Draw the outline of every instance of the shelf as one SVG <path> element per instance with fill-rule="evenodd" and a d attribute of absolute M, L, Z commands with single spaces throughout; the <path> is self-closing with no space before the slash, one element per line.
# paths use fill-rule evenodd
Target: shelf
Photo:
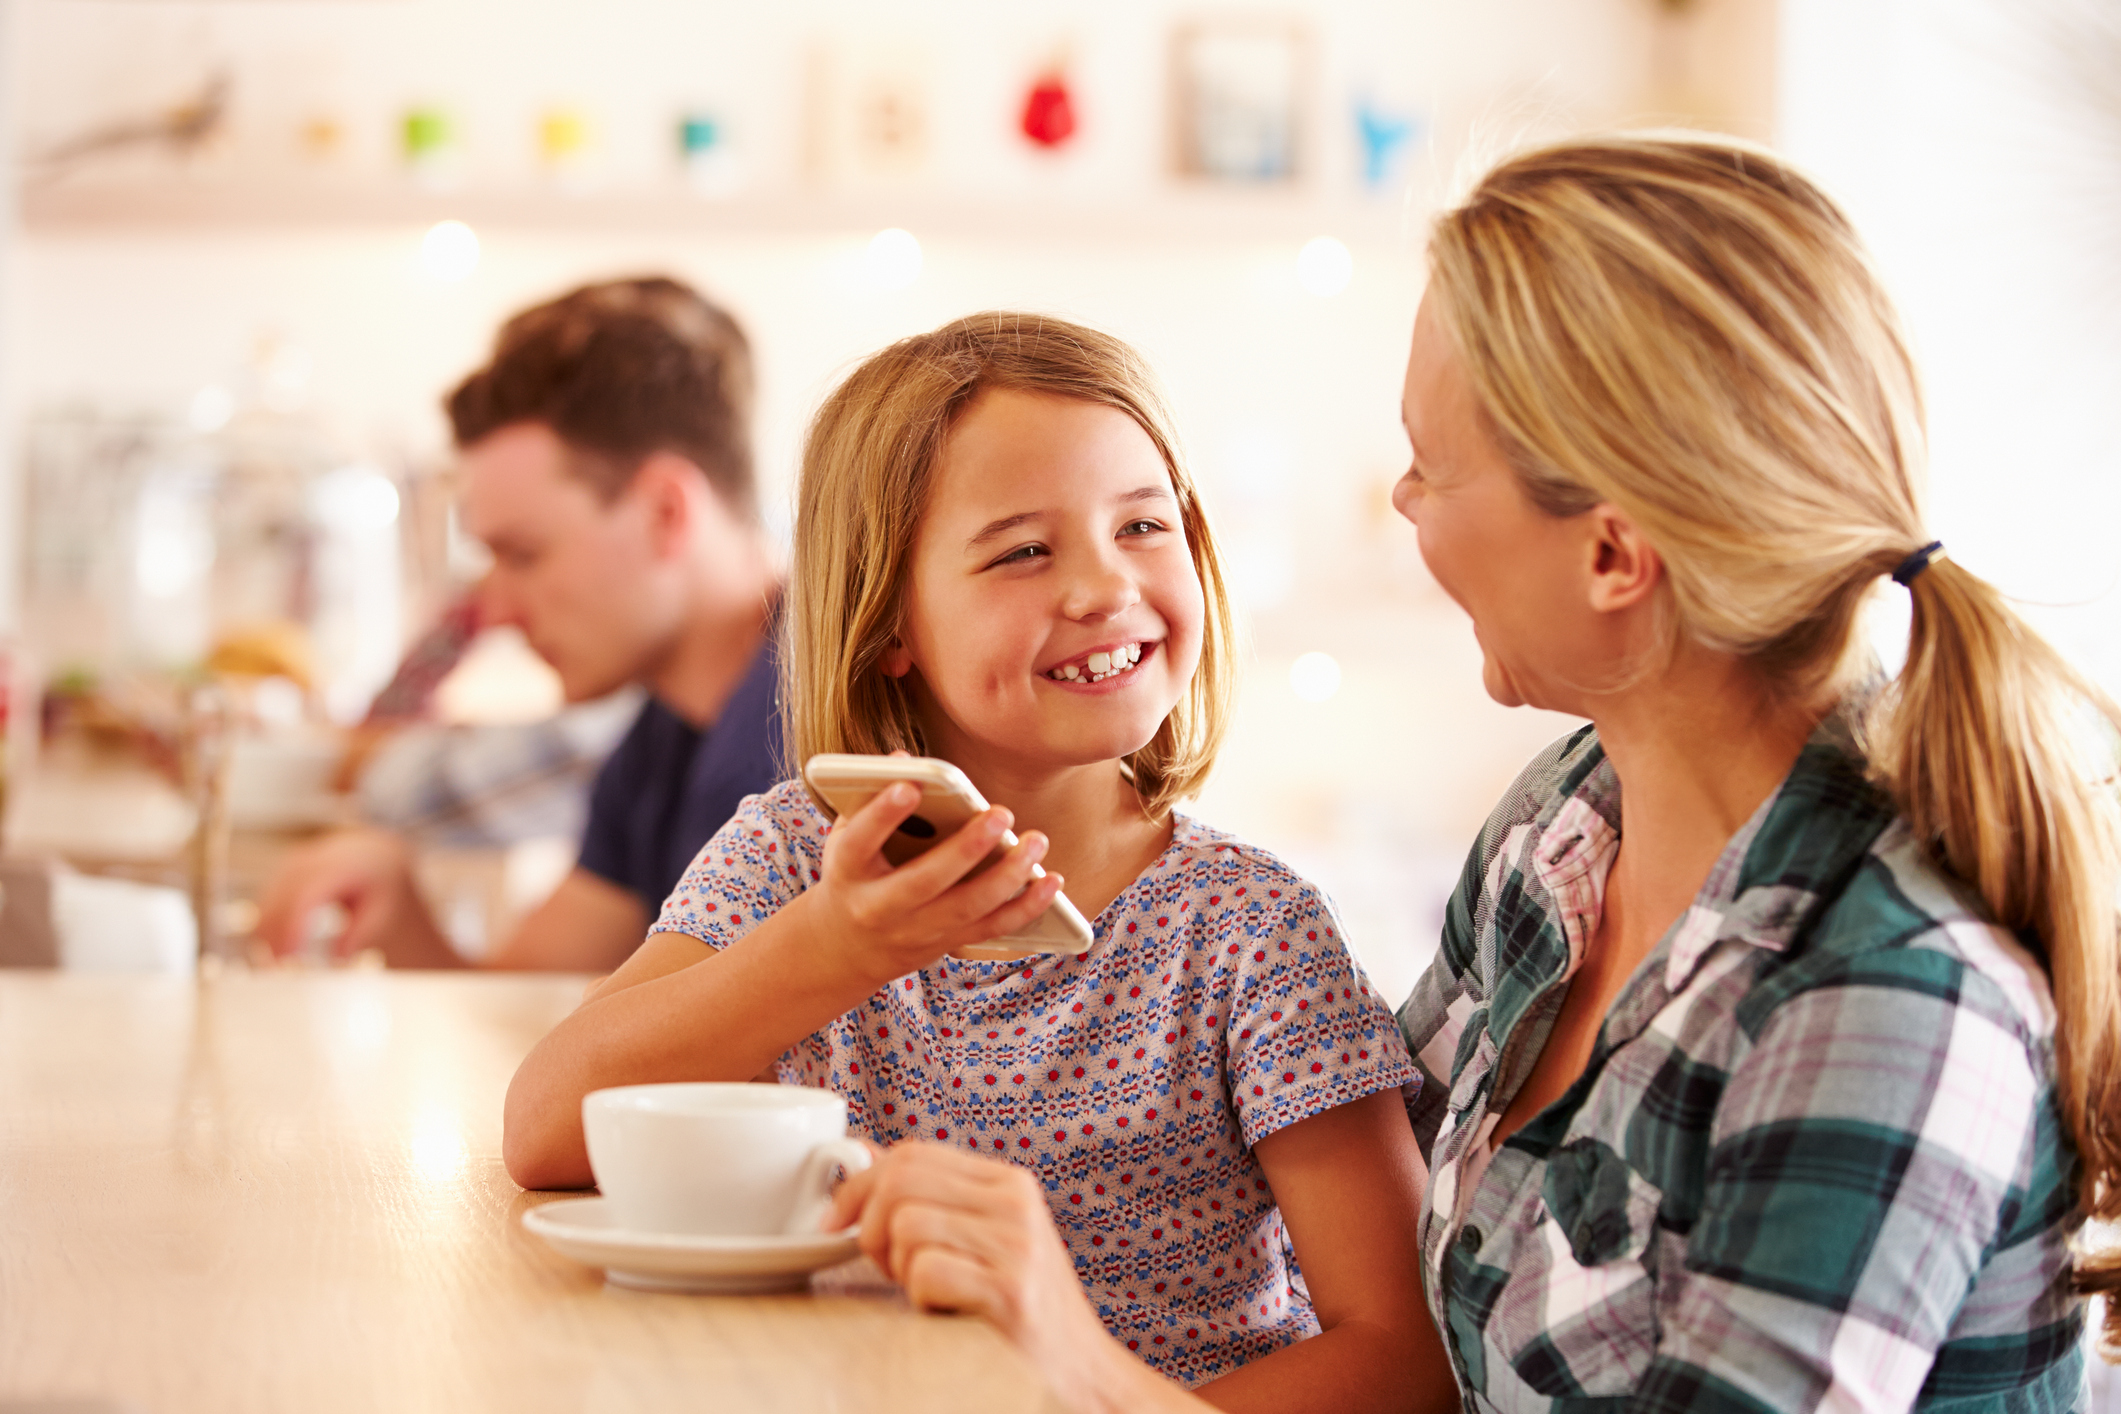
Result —
<path fill-rule="evenodd" d="M 1328 233 L 1354 243 L 1405 243 L 1414 218 L 1393 200 L 1326 200 L 1305 191 L 1247 191 L 1171 188 L 1122 199 L 1005 192 L 988 198 L 932 190 L 758 193 L 716 198 L 683 187 L 614 189 L 575 194 L 545 189 L 431 191 L 409 183 L 258 182 L 206 177 L 60 183 L 25 188 L 19 201 L 24 228 L 34 234 L 233 228 L 331 228 L 421 225 L 452 217 L 479 228 L 710 233 L 742 236 L 865 233 L 893 224 L 957 236 L 998 237 L 1030 241 L 1301 240 Z"/>

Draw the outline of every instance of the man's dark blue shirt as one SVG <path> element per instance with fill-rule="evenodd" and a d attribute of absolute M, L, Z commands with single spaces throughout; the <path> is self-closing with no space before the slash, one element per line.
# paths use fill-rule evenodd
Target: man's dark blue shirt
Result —
<path fill-rule="evenodd" d="M 770 626 L 753 660 L 711 728 L 697 729 L 652 696 L 600 770 L 594 784 L 579 859 L 580 867 L 636 894 L 652 919 L 701 847 L 731 817 L 744 797 L 764 791 L 783 778 L 785 761 L 778 710 L 776 624 Z"/>

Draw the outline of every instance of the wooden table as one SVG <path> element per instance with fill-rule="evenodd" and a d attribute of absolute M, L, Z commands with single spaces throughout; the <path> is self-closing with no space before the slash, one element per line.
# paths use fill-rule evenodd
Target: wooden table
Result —
<path fill-rule="evenodd" d="M 605 1287 L 601 1273 L 560 1258 L 519 1227 L 522 1211 L 553 1196 L 518 1191 L 498 1159 L 500 1098 L 521 1054 L 578 998 L 583 980 L 375 973 L 229 974 L 201 982 L 0 972 L 0 1402 L 91 1396 L 127 1402 L 146 1414 L 478 1411 L 805 1410 L 1010 1411 L 1051 1407 L 1034 1375 L 991 1329 L 969 1320 L 918 1315 L 889 1293 L 732 1297 L 650 1295 Z"/>

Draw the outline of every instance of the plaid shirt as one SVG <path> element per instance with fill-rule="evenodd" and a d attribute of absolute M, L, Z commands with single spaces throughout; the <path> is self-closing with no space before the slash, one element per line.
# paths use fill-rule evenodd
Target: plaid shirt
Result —
<path fill-rule="evenodd" d="M 2000 1411 L 2024 1414 L 2084 1408 L 2083 1308 L 2068 1286 L 2076 1169 L 2051 1088 L 2053 1010 L 2042 966 L 1931 863 L 1865 773 L 1842 718 L 1831 718 L 1718 860 L 1696 900 L 1617 995 L 1581 1081 L 1497 1148 L 1488 1139 L 1540 1053 L 1597 920 L 1622 821 L 1619 783 L 1589 727 L 1549 749 L 1523 775 L 1486 826 L 1448 911 L 1440 953 L 1399 1013 L 1425 1082 L 1409 1107 L 1433 1176 L 1421 1233 L 1429 1298 L 1469 1409 Z"/>

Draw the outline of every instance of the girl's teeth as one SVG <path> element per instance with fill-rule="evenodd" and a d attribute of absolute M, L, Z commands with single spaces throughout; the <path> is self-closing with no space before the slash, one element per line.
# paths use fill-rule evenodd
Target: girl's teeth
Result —
<path fill-rule="evenodd" d="M 1142 648 L 1138 641 L 1113 650 L 1091 653 L 1083 665 L 1069 664 L 1053 670 L 1049 675 L 1058 680 L 1097 682 L 1129 669 L 1140 661 Z"/>

